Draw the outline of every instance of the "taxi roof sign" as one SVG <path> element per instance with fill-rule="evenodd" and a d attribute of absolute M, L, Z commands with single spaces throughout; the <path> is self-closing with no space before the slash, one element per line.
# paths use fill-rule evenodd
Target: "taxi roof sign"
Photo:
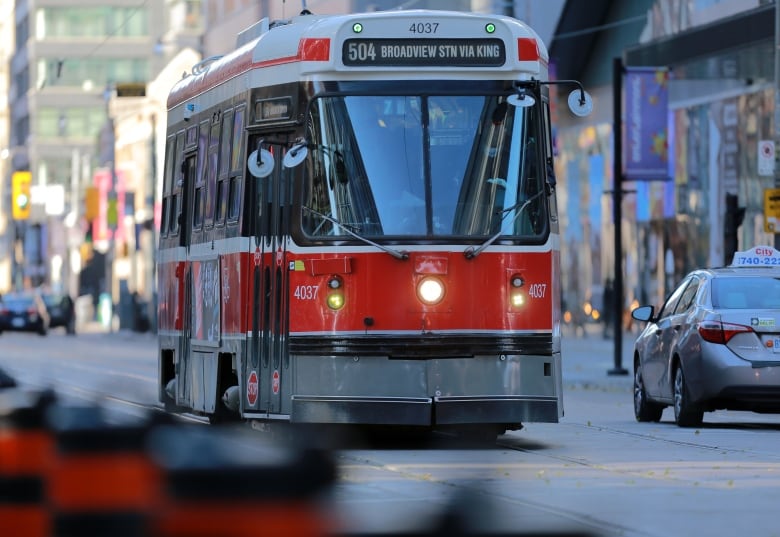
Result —
<path fill-rule="evenodd" d="M 758 246 L 746 251 L 735 252 L 730 267 L 780 267 L 780 251 L 771 246 Z"/>

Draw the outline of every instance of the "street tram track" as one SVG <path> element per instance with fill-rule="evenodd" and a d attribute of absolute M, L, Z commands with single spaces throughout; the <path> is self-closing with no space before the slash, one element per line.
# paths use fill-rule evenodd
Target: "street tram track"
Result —
<path fill-rule="evenodd" d="M 338 457 L 340 461 L 371 467 L 375 470 L 389 473 L 395 477 L 410 481 L 422 481 L 449 489 L 452 497 L 465 499 L 462 503 L 467 505 L 473 503 L 501 504 L 508 508 L 524 508 L 534 512 L 552 516 L 565 521 L 562 535 L 578 535 L 583 532 L 594 537 L 616 536 L 629 534 L 638 537 L 649 537 L 655 534 L 611 522 L 593 515 L 544 503 L 527 498 L 520 498 L 503 493 L 499 490 L 485 486 L 481 488 L 465 484 L 459 480 L 437 478 L 426 472 L 417 472 L 404 469 L 402 465 L 388 465 L 364 456 L 341 453 Z M 511 535 L 524 535 L 513 528 Z M 539 535 L 536 531 L 531 530 L 527 535 Z M 579 533 L 568 533 L 566 529 L 573 531 Z"/>
<path fill-rule="evenodd" d="M 677 446 L 695 448 L 714 452 L 739 454 L 764 456 L 774 459 L 780 460 L 780 452 L 774 451 L 762 451 L 740 448 L 738 449 L 725 446 L 718 446 L 686 440 L 673 439 L 661 437 L 653 434 L 636 432 L 598 425 L 578 423 L 568 423 L 563 425 L 568 425 L 577 428 L 600 431 L 612 434 L 619 435 Z M 775 424 L 761 426 L 769 429 L 779 429 Z M 752 424 L 751 429 L 757 429 L 760 427 Z M 745 424 L 740 424 L 739 428 L 747 428 Z M 503 447 L 514 449 L 510 444 Z M 707 429 L 708 424 L 705 424 L 701 429 Z M 670 427 L 678 427 L 675 425 L 670 425 Z"/>

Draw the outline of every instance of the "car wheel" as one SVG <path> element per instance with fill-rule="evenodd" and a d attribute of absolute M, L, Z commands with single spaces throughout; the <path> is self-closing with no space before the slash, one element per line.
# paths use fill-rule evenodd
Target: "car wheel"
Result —
<path fill-rule="evenodd" d="M 681 427 L 696 427 L 701 425 L 703 420 L 703 411 L 700 406 L 691 403 L 689 394 L 682 367 L 678 366 L 675 370 L 673 391 L 674 401 L 674 413 L 676 423 Z"/>
<path fill-rule="evenodd" d="M 640 422 L 658 422 L 661 418 L 664 406 L 648 400 L 643 381 L 641 365 L 637 359 L 634 368 L 634 408 L 636 420 Z"/>

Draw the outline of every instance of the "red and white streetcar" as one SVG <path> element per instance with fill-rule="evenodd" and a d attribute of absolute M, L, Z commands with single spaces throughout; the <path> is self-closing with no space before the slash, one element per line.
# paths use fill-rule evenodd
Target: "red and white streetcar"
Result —
<path fill-rule="evenodd" d="M 210 417 L 308 423 L 394 426 L 500 434 L 529 422 L 557 422 L 563 413 L 560 340 L 559 235 L 549 105 L 549 84 L 573 84 L 569 104 L 574 114 L 587 115 L 593 103 L 576 81 L 547 81 L 547 50 L 531 27 L 507 16 L 416 10 L 328 16 L 304 14 L 284 22 L 261 21 L 238 36 L 237 49 L 223 57 L 206 60 L 175 85 L 169 96 L 159 267 L 159 395 L 169 408 Z"/>

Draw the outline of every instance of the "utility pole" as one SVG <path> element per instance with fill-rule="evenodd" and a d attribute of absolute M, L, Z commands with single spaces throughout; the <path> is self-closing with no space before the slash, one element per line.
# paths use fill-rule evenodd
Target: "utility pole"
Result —
<path fill-rule="evenodd" d="M 614 300 L 613 305 L 614 317 L 613 321 L 614 333 L 614 367 L 608 371 L 608 375 L 627 375 L 628 371 L 622 366 L 622 321 L 624 289 L 622 259 L 622 166 L 622 82 L 624 71 L 621 57 L 614 57 L 613 63 L 613 193 L 614 251 Z"/>
<path fill-rule="evenodd" d="M 113 293 L 113 271 L 115 255 L 115 235 L 118 223 L 117 219 L 117 191 L 116 156 L 115 152 L 116 146 L 116 136 L 114 120 L 111 114 L 110 105 L 114 90 L 113 84 L 108 84 L 105 90 L 104 96 L 105 100 L 107 136 L 108 137 L 107 158 L 111 176 L 110 189 L 107 196 L 107 205 L 108 248 L 105 260 L 105 293 L 110 299 L 111 303 L 108 309 L 109 316 L 107 324 L 109 332 L 113 331 L 114 298 Z"/>

